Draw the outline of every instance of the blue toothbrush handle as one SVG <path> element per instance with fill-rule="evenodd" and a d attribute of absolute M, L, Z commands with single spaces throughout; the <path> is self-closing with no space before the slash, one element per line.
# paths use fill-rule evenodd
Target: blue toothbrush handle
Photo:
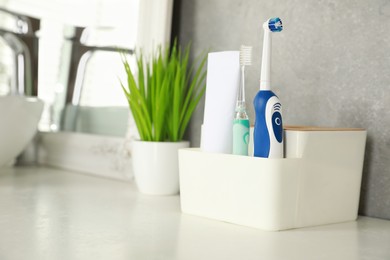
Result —
<path fill-rule="evenodd" d="M 282 111 L 280 102 L 277 96 L 271 90 L 266 90 L 264 91 L 259 91 L 254 100 L 254 105 L 256 117 L 255 122 L 253 140 L 254 138 L 254 157 L 275 158 L 283 158 L 283 132 Z"/>
<path fill-rule="evenodd" d="M 235 119 L 233 122 L 233 154 L 238 155 L 248 155 L 249 132 L 250 122 L 249 124 L 249 119 Z"/>

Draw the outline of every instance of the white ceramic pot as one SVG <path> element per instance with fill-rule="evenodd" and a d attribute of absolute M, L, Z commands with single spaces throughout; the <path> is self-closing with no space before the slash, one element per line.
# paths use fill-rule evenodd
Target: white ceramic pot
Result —
<path fill-rule="evenodd" d="M 134 141 L 132 148 L 132 158 L 135 181 L 140 192 L 153 195 L 171 195 L 178 194 L 179 190 L 179 179 L 178 156 L 178 149 L 189 147 L 189 141 L 173 142 L 161 142 L 139 141 Z"/>

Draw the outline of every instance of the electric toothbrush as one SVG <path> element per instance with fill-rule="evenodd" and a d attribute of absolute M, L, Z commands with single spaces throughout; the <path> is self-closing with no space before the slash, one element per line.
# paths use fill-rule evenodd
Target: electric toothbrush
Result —
<path fill-rule="evenodd" d="M 233 154 L 238 155 L 248 155 L 249 131 L 250 126 L 249 119 L 246 109 L 245 96 L 245 66 L 251 65 L 252 53 L 252 46 L 244 46 L 242 45 L 240 49 L 240 56 L 241 78 L 241 82 L 239 87 L 233 123 Z"/>
<path fill-rule="evenodd" d="M 283 158 L 283 135 L 282 108 L 279 99 L 271 90 L 270 70 L 271 68 L 271 33 L 282 31 L 283 27 L 282 22 L 279 17 L 268 19 L 263 25 L 264 35 L 260 86 L 260 90 L 255 97 L 254 102 L 255 116 L 254 135 L 253 133 L 254 143 L 254 157 L 275 158 Z"/>

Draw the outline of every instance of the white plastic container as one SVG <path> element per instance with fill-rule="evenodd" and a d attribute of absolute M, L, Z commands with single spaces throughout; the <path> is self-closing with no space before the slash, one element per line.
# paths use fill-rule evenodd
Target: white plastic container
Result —
<path fill-rule="evenodd" d="M 356 220 L 357 215 L 366 137 L 366 131 L 362 129 L 338 129 L 322 128 L 290 127 L 285 130 L 286 140 L 286 159 L 271 159 L 202 152 L 197 148 L 183 149 L 179 151 L 180 191 L 182 212 L 255 228 L 273 231 Z"/>

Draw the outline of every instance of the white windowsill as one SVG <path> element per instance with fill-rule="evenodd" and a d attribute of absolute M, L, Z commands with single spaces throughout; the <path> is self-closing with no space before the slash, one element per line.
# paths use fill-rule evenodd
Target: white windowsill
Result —
<path fill-rule="evenodd" d="M 129 145 L 125 138 L 70 132 L 65 132 L 49 133 L 41 132 L 39 135 L 39 143 L 38 160 L 39 164 L 52 166 L 73 171 L 82 172 L 102 177 L 112 178 L 117 180 L 130 181 L 133 179 L 132 166 Z"/>

